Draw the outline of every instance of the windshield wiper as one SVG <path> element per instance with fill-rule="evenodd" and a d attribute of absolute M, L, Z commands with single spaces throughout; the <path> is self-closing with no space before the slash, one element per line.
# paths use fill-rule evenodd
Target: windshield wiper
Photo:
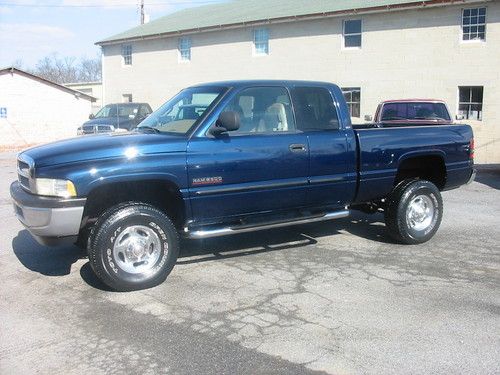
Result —
<path fill-rule="evenodd" d="M 135 129 L 137 131 L 143 131 L 143 129 L 145 133 L 160 133 L 160 130 L 157 129 L 153 127 L 147 126 L 140 126 Z"/>

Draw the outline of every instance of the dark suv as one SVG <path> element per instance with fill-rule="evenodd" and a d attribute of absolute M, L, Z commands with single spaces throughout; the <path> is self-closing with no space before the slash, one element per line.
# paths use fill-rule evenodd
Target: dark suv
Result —
<path fill-rule="evenodd" d="M 117 104 L 109 104 L 105 106 L 95 115 L 90 115 L 88 121 L 78 128 L 77 133 L 79 135 L 114 132 L 117 129 L 132 130 L 152 112 L 150 105 L 146 103 L 119 103 Z"/>

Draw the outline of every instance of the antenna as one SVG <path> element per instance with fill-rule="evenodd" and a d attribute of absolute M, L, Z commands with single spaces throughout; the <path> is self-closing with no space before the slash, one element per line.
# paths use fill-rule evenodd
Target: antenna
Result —
<path fill-rule="evenodd" d="M 140 24 L 143 25 L 145 20 L 144 5 L 144 0 L 141 0 L 140 3 Z"/>

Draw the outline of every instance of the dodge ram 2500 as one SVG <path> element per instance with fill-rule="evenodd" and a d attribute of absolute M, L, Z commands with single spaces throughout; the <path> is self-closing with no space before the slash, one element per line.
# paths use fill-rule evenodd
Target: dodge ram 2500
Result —
<path fill-rule="evenodd" d="M 86 248 L 92 269 L 105 284 L 117 290 L 131 290 L 151 287 L 164 281 L 176 263 L 180 236 L 197 239 L 346 217 L 353 208 L 370 212 L 383 211 L 388 233 L 401 243 L 416 244 L 429 240 L 439 228 L 443 213 L 441 191 L 456 188 L 473 179 L 474 142 L 471 127 L 467 125 L 451 125 L 353 129 L 346 103 L 338 86 L 329 83 L 294 81 L 233 81 L 198 85 L 184 89 L 139 124 L 134 132 L 93 136 L 65 140 L 27 150 L 18 155 L 18 180 L 11 185 L 11 193 L 18 218 L 40 243 L 51 245 L 74 241 Z"/>

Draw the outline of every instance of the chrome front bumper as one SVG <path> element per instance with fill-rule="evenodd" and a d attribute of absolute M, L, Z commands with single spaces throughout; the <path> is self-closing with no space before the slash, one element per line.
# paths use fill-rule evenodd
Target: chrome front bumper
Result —
<path fill-rule="evenodd" d="M 31 194 L 27 192 L 21 187 L 20 183 L 16 181 L 10 185 L 10 193 L 13 200 L 14 208 L 17 217 L 20 221 L 38 242 L 44 245 L 54 246 L 66 243 L 74 243 L 77 238 L 82 220 L 86 198 L 67 199 L 63 198 L 44 197 Z"/>

